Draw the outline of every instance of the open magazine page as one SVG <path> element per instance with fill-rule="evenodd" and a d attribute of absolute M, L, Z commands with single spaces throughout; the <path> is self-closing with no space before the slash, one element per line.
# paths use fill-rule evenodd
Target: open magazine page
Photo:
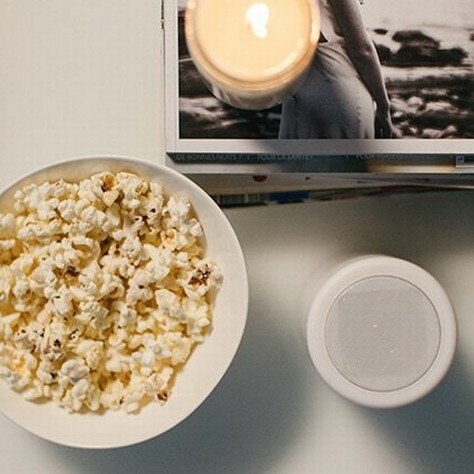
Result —
<path fill-rule="evenodd" d="M 178 79 L 177 86 L 170 85 L 167 91 L 169 105 L 176 108 L 174 122 L 168 130 L 169 151 L 184 151 L 261 152 L 265 150 L 287 153 L 292 149 L 299 153 L 326 155 L 387 153 L 398 154 L 471 154 L 474 135 L 474 22 L 472 14 L 472 0 L 397 0 L 346 0 L 359 4 L 365 27 L 377 50 L 380 71 L 390 100 L 390 116 L 393 126 L 391 134 L 381 133 L 377 126 L 376 99 L 372 96 L 360 65 L 353 62 L 344 42 L 344 30 L 339 24 L 330 0 L 321 0 L 320 4 L 325 42 L 320 44 L 307 78 L 295 95 L 285 100 L 284 104 L 271 109 L 252 112 L 237 109 L 222 103 L 209 92 L 196 69 L 187 49 L 184 33 L 184 10 L 187 0 L 180 0 L 174 4 L 174 16 L 168 4 L 165 26 L 167 30 L 167 75 Z M 357 124 L 352 119 L 355 114 L 359 114 Z M 261 143 L 271 143 L 267 149 Z"/>

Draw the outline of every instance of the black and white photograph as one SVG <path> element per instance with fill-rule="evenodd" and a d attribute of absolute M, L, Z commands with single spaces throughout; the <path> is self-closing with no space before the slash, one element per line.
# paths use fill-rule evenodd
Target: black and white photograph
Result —
<path fill-rule="evenodd" d="M 283 103 L 266 110 L 249 111 L 230 106 L 217 99 L 209 90 L 195 66 L 188 49 L 184 32 L 186 0 L 176 2 L 176 59 L 179 78 L 177 124 L 177 140 L 226 140 L 369 140 L 388 139 L 425 141 L 430 140 L 464 140 L 474 138 L 474 101 L 473 97 L 474 75 L 474 23 L 472 15 L 472 0 L 350 0 L 342 1 L 322 0 L 318 2 L 322 25 L 319 43 L 306 77 L 295 93 L 284 98 Z M 364 51 L 358 51 L 348 46 L 348 39 L 357 38 Z M 354 12 L 348 22 L 347 12 Z"/>

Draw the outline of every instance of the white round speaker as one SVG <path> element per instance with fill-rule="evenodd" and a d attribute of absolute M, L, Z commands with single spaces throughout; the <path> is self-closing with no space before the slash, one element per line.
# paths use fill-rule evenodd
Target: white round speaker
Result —
<path fill-rule="evenodd" d="M 455 314 L 448 297 L 439 283 L 426 271 L 415 265 L 399 259 L 383 256 L 368 256 L 354 259 L 343 264 L 333 271 L 319 288 L 310 308 L 307 326 L 307 342 L 311 358 L 318 372 L 331 387 L 343 396 L 359 404 L 375 408 L 394 408 L 409 404 L 425 396 L 441 382 L 450 367 L 455 351 L 457 334 Z"/>

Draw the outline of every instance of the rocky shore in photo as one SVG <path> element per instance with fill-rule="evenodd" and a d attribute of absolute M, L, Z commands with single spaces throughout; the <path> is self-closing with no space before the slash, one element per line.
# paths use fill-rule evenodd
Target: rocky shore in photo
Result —
<path fill-rule="evenodd" d="M 387 30 L 377 28 L 374 32 L 374 42 L 381 61 L 383 65 L 395 67 L 434 67 L 461 66 L 468 55 L 466 51 L 459 47 L 451 48 L 442 48 L 440 41 L 425 34 L 419 30 L 407 30 L 397 31 L 390 39 L 400 46 L 395 52 L 388 47 L 376 42 L 378 38 L 390 34 Z"/>
<path fill-rule="evenodd" d="M 401 30 L 392 34 L 385 30 L 373 30 L 372 36 L 381 61 L 392 106 L 392 120 L 403 138 L 474 138 L 474 72 L 471 58 L 466 50 L 460 47 L 447 48 L 437 39 L 419 30 Z"/>
<path fill-rule="evenodd" d="M 391 99 L 393 121 L 402 138 L 474 138 L 474 70 L 472 64 L 473 56 L 461 46 L 445 47 L 439 39 L 421 30 L 402 30 L 392 31 L 376 29 L 370 32 L 383 66 L 383 72 Z M 180 119 L 181 138 L 230 138 L 277 139 L 281 113 L 280 107 L 258 112 L 243 111 L 223 104 L 210 94 L 189 56 L 183 33 L 183 19 L 180 15 L 179 57 Z M 467 41 L 474 41 L 472 32 L 466 31 Z"/>

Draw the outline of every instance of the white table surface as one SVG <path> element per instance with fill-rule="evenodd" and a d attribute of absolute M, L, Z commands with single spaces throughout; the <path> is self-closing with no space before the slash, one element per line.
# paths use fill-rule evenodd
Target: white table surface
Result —
<path fill-rule="evenodd" d="M 213 394 L 188 420 L 159 438 L 132 448 L 110 451 L 83 451 L 57 446 L 30 435 L 0 416 L 0 470 L 1 474 L 46 473 L 54 474 L 183 473 L 366 474 L 465 474 L 474 472 L 474 196 L 473 192 L 363 199 L 336 203 L 316 203 L 229 210 L 227 214 L 242 243 L 248 265 L 251 289 L 251 300 L 248 327 L 233 366 Z M 157 28 L 158 2 L 149 0 L 0 0 L 0 187 L 35 168 L 72 156 L 113 154 L 137 156 L 154 161 L 162 159 L 160 129 L 160 53 Z M 428 269 L 448 291 L 459 319 L 459 348 L 454 365 L 446 380 L 435 392 L 413 406 L 391 411 L 376 411 L 357 407 L 332 392 L 313 370 L 303 339 L 301 299 L 306 282 L 328 258 L 348 252 L 383 253 L 408 259 Z"/>

